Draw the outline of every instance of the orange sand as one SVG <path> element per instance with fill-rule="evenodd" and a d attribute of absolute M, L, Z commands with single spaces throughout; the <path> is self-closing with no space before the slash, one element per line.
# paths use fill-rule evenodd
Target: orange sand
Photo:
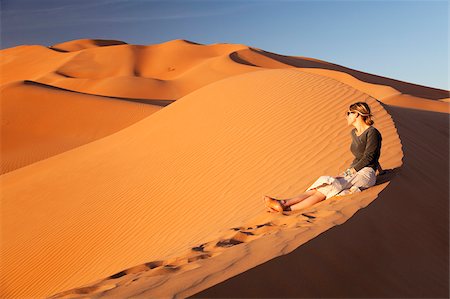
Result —
<path fill-rule="evenodd" d="M 297 252 L 326 237 L 330 228 L 345 222 L 339 229 L 351 242 L 352 220 L 358 216 L 365 224 L 373 218 L 375 204 L 406 196 L 404 205 L 385 208 L 384 212 L 420 210 L 420 206 L 408 206 L 420 193 L 411 192 L 407 182 L 420 177 L 417 183 L 430 190 L 439 211 L 448 210 L 448 174 L 441 167 L 448 164 L 448 129 L 442 119 L 448 120 L 448 91 L 420 86 L 364 73 L 310 58 L 282 56 L 241 45 L 226 44 L 202 45 L 180 40 L 149 46 L 129 45 L 119 41 L 79 40 L 52 46 L 23 46 L 2 50 L 1 92 L 2 112 L 1 160 L 2 222 L 1 298 L 82 297 L 131 297 L 136 298 L 190 296 L 238 274 L 228 282 L 233 288 L 218 285 L 206 291 L 205 296 L 251 296 L 245 282 L 262 281 L 257 268 L 271 265 L 264 273 L 281 270 L 273 258 L 282 255 L 294 266 Z M 379 178 L 377 185 L 363 192 L 330 199 L 298 213 L 279 215 L 266 213 L 261 200 L 263 193 L 279 197 L 291 197 L 302 192 L 321 174 L 336 175 L 353 160 L 349 150 L 350 138 L 344 115 L 349 103 L 362 100 L 370 104 L 383 140 L 381 165 L 390 172 Z M 436 261 L 430 261 L 435 279 L 425 296 L 437 297 L 449 291 L 441 281 L 448 278 L 448 256 L 443 256 L 442 245 L 448 249 L 448 234 L 443 236 L 442 222 L 448 221 L 448 214 L 435 212 L 438 217 L 423 226 L 441 236 L 431 239 L 422 236 L 421 251 L 432 248 Z M 342 269 L 353 270 L 355 265 L 324 258 L 334 251 L 331 245 L 316 253 L 316 261 L 330 277 L 339 276 Z M 313 288 L 295 289 L 295 276 L 288 276 L 292 283 L 271 296 L 314 297 L 320 292 Z M 405 271 L 410 274 L 394 285 L 401 290 L 409 290 L 419 271 Z M 365 296 L 348 288 L 348 292 L 329 282 L 334 294 Z M 396 239 L 384 224 L 386 233 L 372 232 L 379 240 Z M 391 231 L 403 236 L 409 226 L 398 219 L 396 224 L 406 228 Z M 265 296 L 270 280 L 252 293 Z M 369 265 L 368 272 L 375 278 L 384 276 Z M 377 253 L 369 250 L 363 261 L 374 259 Z M 429 162 L 412 167 L 422 157 L 429 157 Z M 416 260 L 414 256 L 403 262 L 404 267 Z M 374 281 L 365 288 L 378 290 Z M 421 234 L 420 225 L 414 231 Z M 290 273 L 288 265 L 282 269 Z"/>

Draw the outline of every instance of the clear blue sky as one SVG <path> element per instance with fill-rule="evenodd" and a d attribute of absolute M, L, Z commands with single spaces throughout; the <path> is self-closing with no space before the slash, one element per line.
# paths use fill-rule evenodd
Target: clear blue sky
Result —
<path fill-rule="evenodd" d="M 162 1 L 144 0 L 1 0 L 1 49 L 26 44 L 38 44 L 47 46 L 70 40 L 83 38 L 120 40 L 128 43 L 145 45 L 159 43 L 174 39 L 186 39 L 203 44 L 220 43 L 240 43 L 280 54 L 312 57 L 370 73 L 418 84 L 445 89 L 449 89 L 449 2 L 429 0 L 423 1 L 361 1 L 249 0 L 226 0 L 171 0 Z"/>

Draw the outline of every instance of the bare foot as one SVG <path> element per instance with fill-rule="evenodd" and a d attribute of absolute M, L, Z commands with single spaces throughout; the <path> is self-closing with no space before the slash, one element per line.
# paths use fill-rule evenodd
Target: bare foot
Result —
<path fill-rule="evenodd" d="M 278 212 L 283 212 L 283 207 L 280 201 L 275 199 L 268 196 L 264 196 L 264 198 L 265 206 L 270 210 Z"/>

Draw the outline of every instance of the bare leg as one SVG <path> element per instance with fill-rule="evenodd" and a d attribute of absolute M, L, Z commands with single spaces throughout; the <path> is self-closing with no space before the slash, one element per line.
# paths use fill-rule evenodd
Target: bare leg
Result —
<path fill-rule="evenodd" d="M 313 189 L 305 192 L 293 198 L 283 200 L 281 199 L 276 199 L 268 196 L 264 196 L 265 200 L 266 206 L 272 209 L 279 211 L 286 210 L 284 211 L 292 210 L 290 207 L 294 205 L 299 204 L 307 199 L 311 198 L 312 197 L 318 193 L 322 196 L 324 195 L 315 189 Z"/>
<path fill-rule="evenodd" d="M 314 194 L 308 197 L 300 202 L 296 204 L 291 206 L 291 210 L 298 210 L 306 208 L 311 206 L 319 202 L 324 200 L 326 197 L 325 195 L 320 192 L 316 190 L 313 191 L 317 191 Z"/>
<path fill-rule="evenodd" d="M 313 189 L 305 192 L 293 198 L 288 199 L 284 200 L 283 206 L 287 206 L 287 207 L 298 203 L 315 194 L 317 190 Z"/>

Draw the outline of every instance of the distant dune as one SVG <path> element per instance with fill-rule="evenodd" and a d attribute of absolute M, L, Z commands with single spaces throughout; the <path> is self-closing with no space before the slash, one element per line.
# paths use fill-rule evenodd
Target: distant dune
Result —
<path fill-rule="evenodd" d="M 177 40 L 155 45 L 131 45 L 121 41 L 82 39 L 46 47 L 37 45 L 21 46 L 2 50 L 0 91 L 2 107 L 1 161 L 2 225 L 1 298 L 88 298 L 225 297 L 448 297 L 448 195 L 449 185 L 448 132 L 449 92 L 370 74 L 311 58 L 285 56 L 242 45 L 232 44 L 203 45 L 184 40 Z M 335 175 L 346 168 L 353 158 L 350 150 L 350 128 L 346 126 L 345 111 L 354 101 L 366 101 L 372 106 L 376 126 L 384 137 L 380 161 L 386 173 L 378 176 L 376 186 L 362 192 L 333 198 L 296 213 L 272 214 L 265 211 L 261 196 L 291 197 L 302 192 L 321 174 Z"/>

